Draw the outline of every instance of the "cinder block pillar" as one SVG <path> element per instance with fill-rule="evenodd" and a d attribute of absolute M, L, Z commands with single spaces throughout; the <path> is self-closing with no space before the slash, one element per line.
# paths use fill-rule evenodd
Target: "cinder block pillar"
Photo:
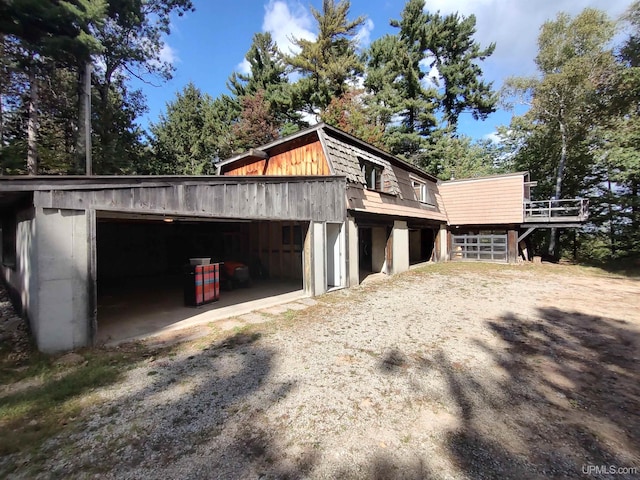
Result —
<path fill-rule="evenodd" d="M 33 272 L 37 286 L 37 307 L 30 318 L 38 347 L 42 352 L 57 352 L 90 345 L 95 308 L 94 291 L 95 286 L 91 268 L 92 241 L 96 234 L 92 230 L 95 226 L 90 217 L 89 212 L 82 210 L 67 210 L 36 207 L 35 217 L 36 231 L 35 267 Z"/>
<path fill-rule="evenodd" d="M 438 241 L 440 249 L 438 253 L 438 261 L 445 261 L 449 260 L 449 236 L 448 231 L 446 225 L 441 225 L 438 234 Z"/>
<path fill-rule="evenodd" d="M 391 272 L 389 273 L 396 274 L 409 270 L 409 230 L 406 221 L 394 221 L 394 224 L 391 236 L 392 238 L 392 253 L 393 257 Z"/>
<path fill-rule="evenodd" d="M 326 264 L 325 260 L 326 256 L 325 251 L 325 225 L 321 222 L 310 222 L 304 245 L 305 254 L 304 271 L 304 283 L 305 291 L 308 295 L 315 296 L 323 294 L 327 291 Z"/>
<path fill-rule="evenodd" d="M 347 269 L 348 287 L 359 285 L 359 245 L 358 228 L 353 218 L 348 218 L 346 222 L 347 234 Z"/>

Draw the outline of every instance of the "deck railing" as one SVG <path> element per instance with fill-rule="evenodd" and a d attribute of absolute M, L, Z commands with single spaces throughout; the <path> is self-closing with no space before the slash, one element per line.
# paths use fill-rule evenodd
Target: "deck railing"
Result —
<path fill-rule="evenodd" d="M 588 217 L 588 199 L 564 199 L 556 200 L 555 199 L 540 201 L 524 201 L 524 222 L 562 222 L 573 221 L 580 222 L 585 221 Z"/>

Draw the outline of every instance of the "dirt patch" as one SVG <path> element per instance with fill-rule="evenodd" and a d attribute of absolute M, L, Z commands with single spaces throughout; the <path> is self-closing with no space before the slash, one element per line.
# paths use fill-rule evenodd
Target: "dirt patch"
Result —
<path fill-rule="evenodd" d="M 51 439 L 35 453 L 11 455 L 0 459 L 0 472 L 20 478 L 83 477 L 95 474 L 102 478 L 521 478 L 639 478 L 640 464 L 640 281 L 613 276 L 589 275 L 574 267 L 537 265 L 532 267 L 438 265 L 348 290 L 333 292 L 291 319 L 286 315 L 227 338 L 212 336 L 183 346 L 170 354 L 161 354 L 129 371 L 125 380 L 92 393 L 102 399 L 99 407 L 86 410 L 79 428 Z"/>

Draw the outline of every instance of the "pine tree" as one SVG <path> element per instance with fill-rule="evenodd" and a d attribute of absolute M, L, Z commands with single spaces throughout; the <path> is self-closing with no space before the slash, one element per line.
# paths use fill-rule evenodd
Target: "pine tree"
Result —
<path fill-rule="evenodd" d="M 167 104 L 166 114 L 161 115 L 158 123 L 151 125 L 153 156 L 153 163 L 147 166 L 145 173 L 158 174 L 199 175 L 213 173 L 213 164 L 218 155 L 215 132 L 207 123 L 212 117 L 213 100 L 191 83 L 178 93 L 175 100 Z"/>
<path fill-rule="evenodd" d="M 363 70 L 363 66 L 356 52 L 355 38 L 359 27 L 364 23 L 364 17 L 359 17 L 352 21 L 348 19 L 350 0 L 342 0 L 337 3 L 333 0 L 323 0 L 322 12 L 312 8 L 312 13 L 318 25 L 318 35 L 316 40 L 294 39 L 294 43 L 300 50 L 298 54 L 285 57 L 286 61 L 294 70 L 304 76 L 296 84 L 307 111 L 313 114 L 319 113 L 328 106 L 332 98 L 341 96 L 349 90 L 349 86 Z"/>
<path fill-rule="evenodd" d="M 408 0 L 399 20 L 392 20 L 391 25 L 399 30 L 397 34 L 384 36 L 372 43 L 367 53 L 367 68 L 365 86 L 371 94 L 370 106 L 378 122 L 385 126 L 384 141 L 389 151 L 437 174 L 437 161 L 429 151 L 442 139 L 454 144 L 459 114 L 469 111 L 477 119 L 483 119 L 494 110 L 497 99 L 490 84 L 482 81 L 482 71 L 477 63 L 493 53 L 494 44 L 483 50 L 473 39 L 475 32 L 475 16 L 465 18 L 455 14 L 445 16 L 425 12 L 425 0 Z"/>

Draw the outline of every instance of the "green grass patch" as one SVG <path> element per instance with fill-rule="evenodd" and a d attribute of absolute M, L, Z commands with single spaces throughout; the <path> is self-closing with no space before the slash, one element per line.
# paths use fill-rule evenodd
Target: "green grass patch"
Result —
<path fill-rule="evenodd" d="M 597 273 L 614 274 L 626 277 L 635 278 L 640 278 L 640 257 L 628 257 L 619 259 L 596 263 L 588 263 L 583 265 L 584 268 L 591 268 Z"/>
<path fill-rule="evenodd" d="M 118 380 L 123 372 L 131 368 L 143 357 L 141 347 L 136 347 L 127 351 L 119 352 L 104 350 L 89 350 L 81 352 L 85 359 L 84 364 L 77 366 L 59 366 L 55 364 L 55 357 L 49 356 L 33 351 L 22 365 L 11 367 L 11 355 L 2 355 L 2 366 L 3 392 L 0 396 L 0 429 L 4 434 L 0 436 L 0 456 L 22 451 L 34 451 L 47 439 L 67 429 L 72 429 L 82 414 L 83 410 L 96 402 L 96 398 L 90 394 L 97 388 L 112 384 Z"/>

